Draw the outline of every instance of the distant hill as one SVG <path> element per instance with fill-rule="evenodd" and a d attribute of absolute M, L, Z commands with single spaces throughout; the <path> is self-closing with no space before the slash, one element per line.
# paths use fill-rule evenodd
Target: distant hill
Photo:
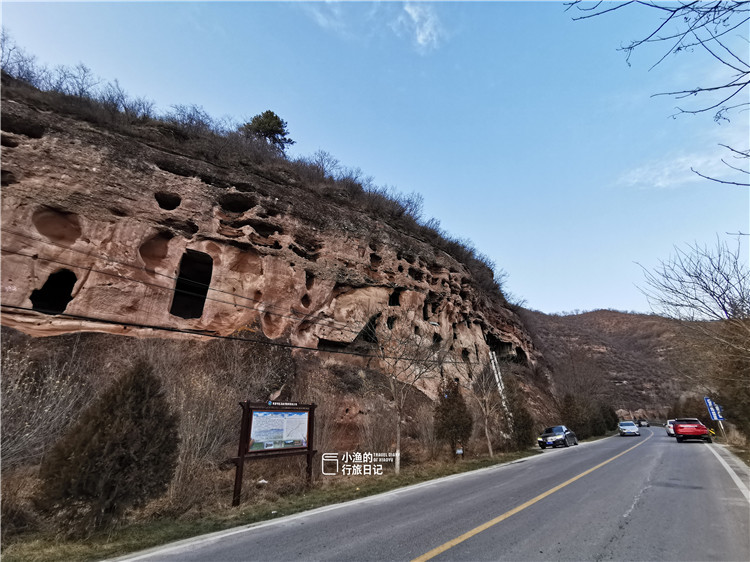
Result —
<path fill-rule="evenodd" d="M 609 310 L 599 310 L 572 315 L 550 315 L 524 309 L 520 315 L 553 373 L 559 373 L 572 363 L 584 365 L 599 372 L 610 393 L 615 408 L 634 411 L 640 409 L 664 416 L 668 407 L 685 391 L 698 390 L 691 382 L 710 359 L 693 352 L 679 323 L 660 316 L 628 313 Z"/>

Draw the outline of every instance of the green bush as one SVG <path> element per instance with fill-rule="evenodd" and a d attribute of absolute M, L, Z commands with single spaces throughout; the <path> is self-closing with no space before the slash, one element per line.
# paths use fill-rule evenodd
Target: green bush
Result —
<path fill-rule="evenodd" d="M 140 361 L 85 410 L 79 419 L 55 445 L 43 461 L 40 471 L 42 486 L 36 503 L 39 508 L 58 517 L 68 535 L 84 536 L 119 519 L 128 508 L 137 506 L 164 493 L 174 473 L 178 452 L 177 416 L 171 413 L 159 380 L 148 363 Z"/>

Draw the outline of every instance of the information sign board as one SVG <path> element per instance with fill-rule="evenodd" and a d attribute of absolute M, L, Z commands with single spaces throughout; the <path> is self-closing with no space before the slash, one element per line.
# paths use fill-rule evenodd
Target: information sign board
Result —
<path fill-rule="evenodd" d="M 706 404 L 711 420 L 720 421 L 724 420 L 721 407 L 714 402 L 708 397 L 703 397 Z"/>
<path fill-rule="evenodd" d="M 308 436 L 308 427 L 309 411 L 271 410 L 252 410 L 250 430 L 250 439 L 248 449 L 248 454 L 257 451 L 267 451 L 294 448 L 307 448 Z"/>

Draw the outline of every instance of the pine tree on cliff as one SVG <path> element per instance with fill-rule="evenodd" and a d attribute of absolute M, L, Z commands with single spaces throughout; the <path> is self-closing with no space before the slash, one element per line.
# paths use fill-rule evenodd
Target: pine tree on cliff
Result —
<path fill-rule="evenodd" d="M 287 146 L 296 143 L 292 139 L 288 138 L 287 122 L 282 119 L 272 111 L 268 110 L 261 114 L 254 116 L 250 122 L 246 123 L 240 127 L 239 131 L 246 136 L 258 138 L 262 139 L 283 153 Z"/>

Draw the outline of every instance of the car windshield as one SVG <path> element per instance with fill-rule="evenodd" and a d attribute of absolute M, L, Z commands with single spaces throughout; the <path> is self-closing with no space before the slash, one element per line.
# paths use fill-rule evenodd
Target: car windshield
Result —
<path fill-rule="evenodd" d="M 624 426 L 635 426 L 635 423 L 631 421 L 624 421 L 619 423 L 621 424 L 619 425 Z"/>
<path fill-rule="evenodd" d="M 673 422 L 676 423 L 683 423 L 681 424 L 688 423 L 700 423 L 699 419 L 693 418 L 686 418 L 682 419 L 678 419 Z"/>
<path fill-rule="evenodd" d="M 564 433 L 564 427 L 562 426 L 553 426 L 555 427 L 550 427 L 545 429 L 543 433 L 546 434 L 560 434 Z"/>

